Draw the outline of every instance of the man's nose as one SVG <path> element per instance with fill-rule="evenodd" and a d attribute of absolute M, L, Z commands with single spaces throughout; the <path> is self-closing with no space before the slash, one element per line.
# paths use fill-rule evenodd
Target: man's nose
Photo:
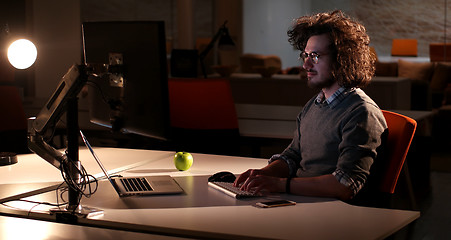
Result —
<path fill-rule="evenodd" d="M 313 65 L 312 61 L 310 57 L 306 58 L 302 66 L 305 70 L 308 70 L 312 68 L 313 66 Z"/>

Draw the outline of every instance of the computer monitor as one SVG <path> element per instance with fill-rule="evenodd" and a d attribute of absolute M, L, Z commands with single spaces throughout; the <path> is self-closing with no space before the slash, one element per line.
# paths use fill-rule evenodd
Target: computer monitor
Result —
<path fill-rule="evenodd" d="M 106 75 L 101 78 L 90 78 L 88 82 L 88 92 L 90 116 L 91 122 L 124 132 L 133 133 L 158 139 L 168 140 L 170 129 L 166 43 L 164 27 L 164 21 L 132 21 L 130 22 L 86 22 L 82 24 L 83 34 L 83 56 L 85 64 L 108 64 L 109 71 L 115 78 Z"/>

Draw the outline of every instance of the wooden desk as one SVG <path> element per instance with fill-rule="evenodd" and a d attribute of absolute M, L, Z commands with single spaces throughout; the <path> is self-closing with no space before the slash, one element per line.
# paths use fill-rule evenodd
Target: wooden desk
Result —
<path fill-rule="evenodd" d="M 394 233 L 419 217 L 419 212 L 410 211 L 368 208 L 353 206 L 334 199 L 305 197 L 281 194 L 272 197 L 294 200 L 298 205 L 271 209 L 261 209 L 253 207 L 252 204 L 263 199 L 241 200 L 233 199 L 218 191 L 207 186 L 207 177 L 215 172 L 227 170 L 236 173 L 240 173 L 249 168 L 259 168 L 267 164 L 267 160 L 263 159 L 194 154 L 194 164 L 189 171 L 181 172 L 176 170 L 173 164 L 173 153 L 160 151 L 102 148 L 95 149 L 106 168 L 114 171 L 121 171 L 122 175 L 150 175 L 171 174 L 186 192 L 181 195 L 119 198 L 107 181 L 102 181 L 96 194 L 90 198 L 82 200 L 82 204 L 104 209 L 104 214 L 96 217 L 78 220 L 78 224 L 136 232 L 180 236 L 231 239 L 297 239 L 301 236 L 307 239 L 382 239 Z M 27 185 L 23 182 L 33 182 L 46 185 L 50 181 L 60 180 L 59 172 L 43 160 L 32 154 L 18 156 L 19 163 L 0 169 L 0 193 L 11 195 L 18 191 L 14 186 Z M 87 150 L 80 149 L 80 159 L 90 174 L 100 172 Z M 0 208 L 0 213 L 12 215 L 16 214 L 26 217 L 32 207 L 34 212 L 41 209 L 34 204 L 22 210 L 7 208 L 3 204 Z M 48 200 L 55 202 L 55 193 L 50 192 L 29 198 L 37 201 Z M 30 217 L 41 218 L 44 214 L 33 212 Z M 20 204 L 22 202 L 9 202 L 8 205 Z"/>

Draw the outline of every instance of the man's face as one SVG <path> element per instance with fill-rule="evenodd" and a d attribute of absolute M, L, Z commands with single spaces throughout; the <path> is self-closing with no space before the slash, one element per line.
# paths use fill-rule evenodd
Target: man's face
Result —
<path fill-rule="evenodd" d="M 308 85 L 313 88 L 317 88 L 321 89 L 330 87 L 335 81 L 332 77 L 332 73 L 331 68 L 332 62 L 331 57 L 329 51 L 330 40 L 327 34 L 320 35 L 311 36 L 307 42 L 304 52 L 310 55 L 305 59 L 303 67 L 306 71 L 307 69 Z M 318 55 L 317 64 L 312 57 L 312 53 Z"/>

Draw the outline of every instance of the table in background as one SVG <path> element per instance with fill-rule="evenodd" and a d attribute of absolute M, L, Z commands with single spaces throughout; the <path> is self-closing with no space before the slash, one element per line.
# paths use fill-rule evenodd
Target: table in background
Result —
<path fill-rule="evenodd" d="M 318 94 L 318 90 L 310 88 L 307 83 L 307 79 L 301 79 L 299 75 L 286 75 L 278 74 L 274 75 L 270 78 L 263 78 L 258 74 L 233 73 L 229 78 L 233 96 L 235 103 L 240 104 L 247 104 L 301 106 L 306 104 L 312 97 Z M 374 76 L 371 81 L 370 84 L 363 89 L 382 109 L 400 109 L 411 110 L 411 80 L 403 77 L 396 77 Z"/>
<path fill-rule="evenodd" d="M 246 141 L 252 145 L 253 145 L 255 157 L 268 157 L 259 155 L 262 149 L 254 149 L 273 143 L 285 144 L 289 143 L 296 128 L 296 121 L 298 114 L 302 111 L 302 106 L 276 105 L 248 104 L 235 104 L 238 118 L 240 135 L 243 137 L 255 141 Z M 417 123 L 416 136 L 429 137 L 431 136 L 434 112 L 430 111 L 396 110 L 390 109 L 388 110 L 413 118 Z"/>
<path fill-rule="evenodd" d="M 237 113 L 240 135 L 241 137 L 242 153 L 246 153 L 246 147 L 249 148 L 249 155 L 253 157 L 269 158 L 274 154 L 279 153 L 285 149 L 292 140 L 294 131 L 296 128 L 296 119 L 302 108 L 301 106 L 273 105 L 247 104 L 235 104 Z"/>

